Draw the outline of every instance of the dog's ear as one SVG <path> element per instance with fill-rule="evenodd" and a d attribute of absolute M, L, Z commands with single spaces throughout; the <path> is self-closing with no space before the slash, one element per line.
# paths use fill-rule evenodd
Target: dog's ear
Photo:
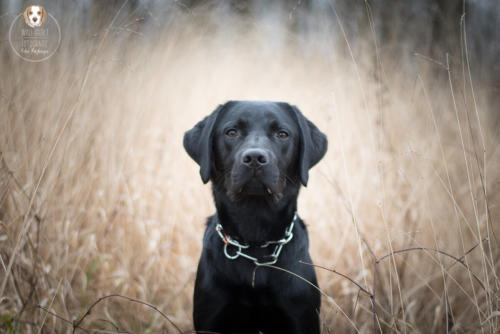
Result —
<path fill-rule="evenodd" d="M 225 105 L 219 105 L 211 114 L 198 123 L 190 130 L 184 134 L 183 144 L 185 149 L 191 158 L 197 162 L 200 166 L 200 173 L 202 180 L 205 184 L 209 181 L 210 177 L 212 162 L 213 132 L 218 116 Z"/>
<path fill-rule="evenodd" d="M 299 156 L 299 174 L 301 182 L 304 186 L 307 186 L 309 169 L 311 168 L 323 158 L 327 150 L 327 138 L 316 126 L 303 115 L 297 107 L 289 105 L 298 124 L 300 133 Z"/>
<path fill-rule="evenodd" d="M 26 8 L 24 12 L 24 17 L 26 24 L 29 24 L 29 20 L 28 13 L 31 7 L 32 6 L 30 6 Z"/>
<path fill-rule="evenodd" d="M 41 23 L 42 25 L 45 21 L 46 17 L 46 12 L 44 8 L 42 6 L 41 8 L 42 15 L 41 18 Z"/>

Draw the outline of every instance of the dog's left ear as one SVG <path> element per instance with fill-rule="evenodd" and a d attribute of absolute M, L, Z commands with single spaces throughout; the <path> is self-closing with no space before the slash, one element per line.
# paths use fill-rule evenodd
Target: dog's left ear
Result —
<path fill-rule="evenodd" d="M 198 123 L 190 130 L 184 134 L 183 143 L 185 149 L 191 158 L 197 162 L 200 166 L 200 173 L 202 180 L 205 184 L 209 181 L 210 177 L 212 161 L 212 153 L 213 131 L 218 116 L 220 112 L 226 105 L 219 105 L 211 114 Z"/>
<path fill-rule="evenodd" d="M 323 158 L 327 150 L 327 138 L 316 126 L 303 115 L 297 107 L 293 106 L 289 106 L 292 110 L 297 122 L 300 132 L 299 159 L 299 174 L 301 182 L 304 186 L 307 186 L 309 169 L 311 168 Z"/>
<path fill-rule="evenodd" d="M 42 15 L 41 20 L 42 25 L 45 21 L 46 17 L 46 13 L 45 8 L 41 7 L 41 8 Z"/>

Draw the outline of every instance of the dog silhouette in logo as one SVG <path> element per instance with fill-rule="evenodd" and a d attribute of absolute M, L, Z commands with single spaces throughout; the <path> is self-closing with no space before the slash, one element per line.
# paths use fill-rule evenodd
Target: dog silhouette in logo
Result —
<path fill-rule="evenodd" d="M 36 5 L 32 5 L 32 6 L 27 7 L 24 12 L 24 16 L 26 24 L 31 27 L 34 28 L 42 26 L 42 25 L 45 21 L 46 17 L 46 13 L 45 9 L 41 6 Z"/>

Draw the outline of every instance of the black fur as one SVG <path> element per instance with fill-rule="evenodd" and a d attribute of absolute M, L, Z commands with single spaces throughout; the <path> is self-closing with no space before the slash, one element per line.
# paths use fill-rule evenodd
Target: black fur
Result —
<path fill-rule="evenodd" d="M 281 239 L 292 220 L 297 207 L 297 199 L 301 183 L 305 186 L 308 180 L 308 170 L 325 155 L 327 147 L 326 137 L 294 106 L 279 102 L 231 101 L 223 104 L 184 135 L 184 146 L 189 155 L 200 165 L 200 174 L 204 183 L 211 181 L 217 213 L 208 219 L 195 283 L 193 316 L 196 330 L 231 333 L 319 333 L 320 294 L 317 290 L 299 278 L 280 270 L 267 267 L 258 267 L 250 260 L 240 257 L 234 260 L 227 259 L 223 252 L 224 244 L 215 230 L 216 223 L 221 223 L 226 234 L 243 243 L 253 245 L 246 252 L 260 259 L 265 259 L 275 247 L 259 248 L 265 241 Z M 316 275 L 312 267 L 300 264 L 299 260 L 311 262 L 308 247 L 308 237 L 306 227 L 299 217 L 293 229 L 293 239 L 285 245 L 275 265 L 294 273 L 317 285 Z M 231 246 L 229 250 L 234 254 L 235 248 Z"/>

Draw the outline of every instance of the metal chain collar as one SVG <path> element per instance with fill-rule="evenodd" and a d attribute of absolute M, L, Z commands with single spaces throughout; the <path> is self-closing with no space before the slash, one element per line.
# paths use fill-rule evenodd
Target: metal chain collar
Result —
<path fill-rule="evenodd" d="M 267 241 L 259 247 L 261 248 L 265 248 L 271 245 L 276 245 L 273 252 L 265 257 L 271 257 L 270 261 L 261 262 L 258 258 L 252 256 L 244 252 L 243 249 L 248 249 L 251 245 L 243 244 L 232 238 L 223 232 L 223 227 L 219 222 L 216 226 L 215 229 L 224 244 L 224 254 L 228 259 L 233 260 L 240 256 L 252 261 L 258 266 L 261 265 L 272 265 L 276 263 L 284 245 L 285 245 L 291 241 L 293 237 L 293 232 L 294 225 L 298 217 L 297 213 L 295 211 L 292 221 L 285 231 L 285 234 L 283 238 L 275 241 Z M 229 254 L 228 249 L 229 245 L 236 247 L 237 249 L 234 255 Z"/>

